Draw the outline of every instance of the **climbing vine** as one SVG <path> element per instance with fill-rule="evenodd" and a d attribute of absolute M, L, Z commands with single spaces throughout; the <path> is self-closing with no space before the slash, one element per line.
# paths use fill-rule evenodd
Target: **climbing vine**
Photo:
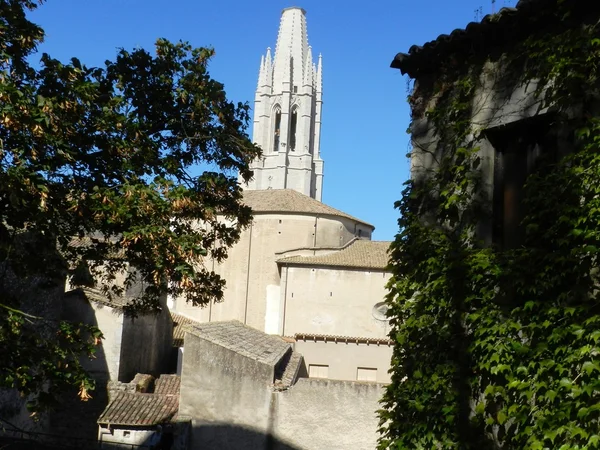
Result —
<path fill-rule="evenodd" d="M 400 231 L 392 245 L 391 266 L 394 275 L 389 286 L 389 313 L 395 347 L 392 362 L 392 380 L 382 400 L 380 449 L 600 449 L 600 297 L 598 265 L 600 253 L 600 111 L 597 106 L 600 53 L 600 25 L 595 21 L 577 19 L 572 2 L 565 1 L 531 19 L 531 36 L 516 42 L 504 54 L 483 58 L 475 52 L 458 65 L 445 64 L 434 81 L 419 81 L 411 99 L 414 121 L 426 118 L 435 131 L 435 151 L 428 155 L 431 163 L 416 169 L 396 207 L 400 210 Z M 524 183 L 519 246 L 504 246 L 485 238 L 481 225 L 493 221 L 492 199 L 486 194 L 484 160 L 481 148 L 487 125 L 475 119 L 480 116 L 475 99 L 478 92 L 513 90 L 533 85 L 539 108 L 551 108 L 554 129 L 569 129 L 570 151 L 559 158 L 540 158 Z M 494 88 L 484 84 L 491 77 L 496 79 Z"/>

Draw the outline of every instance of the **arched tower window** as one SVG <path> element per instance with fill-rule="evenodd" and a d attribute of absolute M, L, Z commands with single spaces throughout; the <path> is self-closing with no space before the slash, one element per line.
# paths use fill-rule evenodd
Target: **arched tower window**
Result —
<path fill-rule="evenodd" d="M 289 147 L 291 151 L 294 151 L 296 147 L 296 143 L 297 121 L 297 108 L 294 108 L 291 115 L 290 129 L 289 138 Z"/>
<path fill-rule="evenodd" d="M 275 111 L 274 131 L 273 142 L 273 151 L 278 153 L 280 144 L 281 120 L 281 112 L 279 108 L 278 107 Z"/>

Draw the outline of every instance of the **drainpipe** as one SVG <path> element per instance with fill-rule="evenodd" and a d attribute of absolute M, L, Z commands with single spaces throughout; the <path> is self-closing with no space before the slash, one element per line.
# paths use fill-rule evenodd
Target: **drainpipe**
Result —
<path fill-rule="evenodd" d="M 315 217 L 314 232 L 313 245 L 313 249 L 316 248 L 317 239 L 318 225 L 318 220 L 319 216 L 317 214 Z M 315 250 L 313 250 L 313 254 L 315 254 Z"/>
<path fill-rule="evenodd" d="M 248 302 L 249 293 L 249 289 L 250 279 L 249 281 L 250 274 L 251 252 L 252 240 L 253 222 L 252 220 L 250 224 L 249 235 L 248 255 L 247 260 L 247 273 L 246 286 L 245 299 L 244 324 L 248 323 L 247 322 Z"/>
<path fill-rule="evenodd" d="M 209 322 L 213 321 L 212 320 L 212 308 L 214 300 L 212 297 L 209 303 Z M 213 256 L 212 261 L 212 271 L 214 274 L 215 268 L 215 261 Z"/>
<path fill-rule="evenodd" d="M 287 297 L 288 281 L 289 271 L 289 267 L 287 264 L 284 266 L 285 270 L 285 277 L 284 292 L 283 313 L 282 324 L 282 328 L 281 335 L 285 337 L 285 327 L 286 313 Z"/>

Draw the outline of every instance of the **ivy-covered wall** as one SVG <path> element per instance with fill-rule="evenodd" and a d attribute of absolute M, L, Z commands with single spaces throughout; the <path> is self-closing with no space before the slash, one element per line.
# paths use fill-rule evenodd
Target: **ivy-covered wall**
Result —
<path fill-rule="evenodd" d="M 599 5 L 575 0 L 527 1 L 536 5 L 525 14 L 521 11 L 517 10 L 486 18 L 475 40 L 469 33 L 435 43 L 404 57 L 397 66 L 416 79 L 410 101 L 412 109 L 412 176 L 397 206 L 400 211 L 399 232 L 392 247 L 392 279 L 389 285 L 390 337 L 395 341 L 392 380 L 382 400 L 380 448 L 417 449 L 600 449 L 600 295 L 598 287 L 598 258 L 600 254 L 600 110 L 598 106 L 600 50 Z"/>

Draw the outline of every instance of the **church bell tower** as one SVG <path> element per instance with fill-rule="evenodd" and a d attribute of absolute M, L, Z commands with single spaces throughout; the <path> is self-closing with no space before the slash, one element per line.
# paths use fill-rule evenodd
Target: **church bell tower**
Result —
<path fill-rule="evenodd" d="M 322 197 L 323 169 L 323 161 L 320 156 L 320 141 L 322 98 L 322 59 L 320 54 L 315 65 L 313 61 L 312 51 L 308 43 L 305 10 L 293 6 L 284 10 L 282 14 L 274 57 L 272 57 L 270 47 L 261 59 L 258 85 L 255 96 L 253 135 L 253 141 L 262 148 L 263 156 L 252 163 L 254 178 L 243 188 L 253 190 L 276 189 L 292 189 L 320 201 Z"/>

